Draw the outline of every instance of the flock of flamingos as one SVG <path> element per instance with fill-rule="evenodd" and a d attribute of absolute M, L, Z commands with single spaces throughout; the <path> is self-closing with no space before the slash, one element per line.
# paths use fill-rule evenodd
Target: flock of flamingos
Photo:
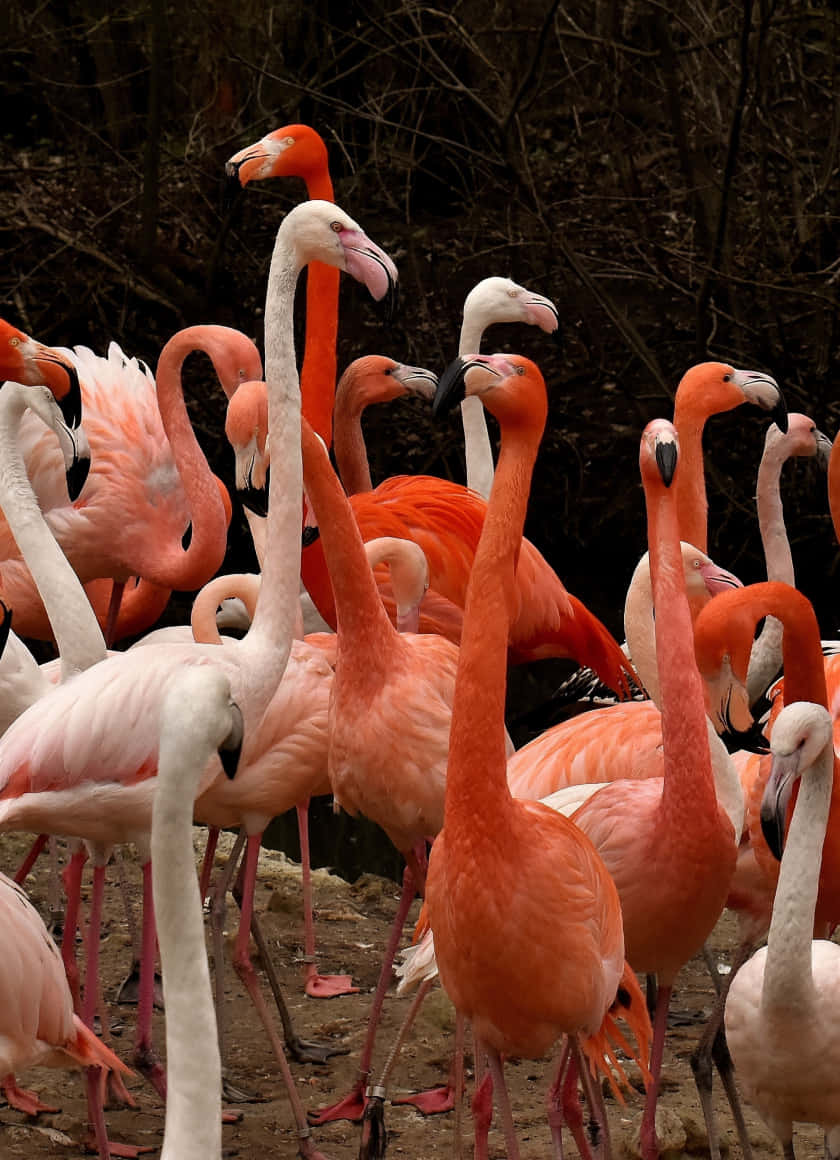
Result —
<path fill-rule="evenodd" d="M 751 1149 L 737 1093 L 754 1104 L 791 1158 L 794 1122 L 820 1124 L 830 1158 L 840 1158 L 840 948 L 826 939 L 840 919 L 840 806 L 831 709 L 840 661 L 823 646 L 811 603 L 796 590 L 779 497 L 781 465 L 793 454 L 826 459 L 835 528 L 840 520 L 840 459 L 807 416 L 790 414 L 772 377 L 712 361 L 690 368 L 678 387 L 673 420 L 653 419 L 641 433 L 639 459 L 650 544 L 628 590 L 623 650 L 522 535 L 530 481 L 548 410 L 539 367 L 522 356 L 478 353 L 486 326 L 513 321 L 555 330 L 553 302 L 502 277 L 486 278 L 466 298 L 458 358 L 441 376 L 376 355 L 356 360 L 335 385 L 340 271 L 388 304 L 398 283 L 394 263 L 334 201 L 324 143 L 310 127 L 292 124 L 237 153 L 226 165 L 231 182 L 302 176 L 309 194 L 280 224 L 270 268 L 265 315 L 265 364 L 244 334 L 221 326 L 190 326 L 165 344 L 155 376 L 112 344 L 107 357 L 47 347 L 1 322 L 0 463 L 0 592 L 5 610 L 0 678 L 0 829 L 40 834 L 15 880 L 1 880 L 0 1080 L 9 1104 L 36 1116 L 46 1106 L 15 1078 L 35 1063 L 84 1067 L 92 1138 L 102 1160 L 139 1151 L 107 1139 L 102 1091 L 120 1099 L 127 1066 L 97 1037 L 99 936 L 106 863 L 115 845 L 135 843 L 145 868 L 136 1047 L 132 1062 L 167 1100 L 163 1160 L 221 1160 L 224 1040 L 221 925 L 214 923 L 215 1006 L 205 946 L 202 896 L 242 892 L 234 963 L 267 1029 L 289 1094 L 300 1156 L 318 1160 L 317 1124 L 339 1117 L 363 1121 L 360 1156 L 383 1155 L 386 1076 L 372 1073 L 375 1030 L 407 913 L 416 893 L 425 899 L 414 943 L 397 967 L 401 988 L 417 988 L 410 1017 L 438 976 L 459 1017 L 451 1084 L 414 1098 L 425 1113 L 461 1104 L 464 1027 L 473 1041 L 475 1156 L 486 1157 L 494 1103 L 510 1160 L 520 1155 L 503 1072 L 504 1057 L 558 1058 L 547 1106 L 555 1156 L 568 1130 L 583 1158 L 611 1155 L 603 1092 L 622 1093 L 629 1059 L 647 1087 L 639 1142 L 644 1160 L 658 1156 L 655 1112 L 671 990 L 682 966 L 700 951 L 726 906 L 738 912 L 742 945 L 696 1053 L 695 1069 L 713 1160 L 721 1154 L 711 1101 L 713 1066 L 720 1072 L 746 1157 Z M 307 994 L 322 999 L 353 990 L 351 978 L 317 971 L 308 876 L 306 802 L 318 793 L 379 823 L 406 860 L 404 882 L 353 1090 L 333 1108 L 304 1109 L 249 953 L 260 836 L 273 816 L 297 806 L 303 851 Z M 771 418 L 756 491 L 769 581 L 746 587 L 708 557 L 701 439 L 707 416 L 753 403 Z M 425 396 L 438 414 L 461 402 L 469 487 L 430 477 L 396 476 L 372 488 L 360 419 L 365 406 L 412 392 Z M 260 576 L 216 576 L 224 556 L 231 500 L 206 463 L 190 425 L 181 388 L 181 363 L 195 349 L 207 353 L 229 401 L 226 427 L 259 561 Z M 615 702 L 562 723 L 513 753 L 504 724 L 506 666 L 545 656 L 572 656 L 615 693 Z M 67 899 L 60 951 L 20 885 L 51 834 L 74 839 L 64 877 Z M 190 626 L 148 632 L 172 591 L 201 588 Z M 166 1072 L 151 1045 L 154 968 L 159 945 L 166 1010 Z M 88 857 L 94 869 L 83 987 L 75 958 L 82 870 Z M 296 282 L 308 265 L 306 345 L 298 377 L 292 323 Z M 218 828 L 240 827 L 235 853 L 214 884 L 209 883 Z M 60 660 L 40 667 L 18 636 L 55 640 Z M 303 632 L 301 581 L 320 616 L 335 632 Z M 192 848 L 193 821 L 209 826 L 208 853 L 198 879 Z M 742 749 L 763 706 L 767 753 Z M 501 446 L 495 464 L 483 411 L 498 420 Z M 111 652 L 112 641 L 146 632 L 132 648 Z M 231 619 L 246 624 L 244 635 L 219 635 Z M 656 980 L 646 1003 L 637 975 Z"/>

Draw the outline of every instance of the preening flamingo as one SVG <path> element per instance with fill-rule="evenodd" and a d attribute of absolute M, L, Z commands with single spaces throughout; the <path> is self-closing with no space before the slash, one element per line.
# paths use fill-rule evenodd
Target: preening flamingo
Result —
<path fill-rule="evenodd" d="M 70 506 L 64 492 L 63 467 L 54 436 L 37 420 L 24 420 L 21 437 L 28 473 L 47 519 L 70 563 L 83 581 L 108 576 L 119 583 L 137 575 L 161 589 L 197 588 L 215 573 L 225 553 L 229 504 L 219 481 L 211 473 L 190 425 L 181 391 L 180 368 L 192 349 L 207 351 L 223 384 L 230 390 L 244 378 L 260 377 L 261 365 L 255 346 L 239 332 L 223 327 L 193 327 L 171 338 L 161 353 L 156 385 L 136 360 L 127 360 L 113 343 L 106 360 L 82 348 L 68 354 L 80 369 L 92 465 L 83 500 Z M 0 533 L 0 587 L 15 610 L 18 630 L 22 635 L 49 637 L 49 623 L 25 566 L 4 528 Z M 182 548 L 182 536 L 191 522 L 193 536 L 187 549 Z"/>
<path fill-rule="evenodd" d="M 58 1109 L 47 1107 L 32 1093 L 18 1088 L 14 1075 L 32 1066 L 101 1068 L 126 1074 L 130 1071 L 89 1029 L 73 1011 L 73 1001 L 60 955 L 43 922 L 21 888 L 0 873 L 0 929 L 3 935 L 4 952 L 0 959 L 0 1084 L 10 1105 L 30 1115 Z M 94 1123 L 100 1160 L 109 1160 L 109 1146 L 101 1104 L 97 1100 L 98 1114 Z"/>
<path fill-rule="evenodd" d="M 609 1070 L 604 1057 L 614 1000 L 632 1020 L 643 1053 L 647 1046 L 647 1016 L 635 977 L 625 965 L 620 908 L 615 888 L 591 842 L 570 821 L 538 804 L 513 800 L 506 783 L 504 704 L 508 625 L 515 603 L 514 571 L 532 469 L 548 409 L 543 380 L 534 364 L 515 356 L 476 356 L 461 363 L 467 393 L 477 393 L 501 424 L 501 449 L 488 511 L 469 584 L 451 733 L 443 829 L 432 847 L 427 883 L 427 906 L 436 944 L 441 979 L 457 1010 L 471 1020 L 477 1041 L 487 1051 L 502 1113 L 508 1157 L 519 1156 L 502 1073 L 501 1054 L 542 1057 L 559 1037 L 567 1034 L 576 1064 L 584 1051 L 583 1077 Z M 446 394 L 451 378 L 445 376 L 438 389 L 438 400 Z M 602 1110 L 595 1094 L 593 1115 Z"/>
<path fill-rule="evenodd" d="M 304 351 L 300 375 L 303 414 L 329 447 L 332 436 L 332 411 L 337 372 L 336 344 L 338 325 L 339 276 L 336 269 L 315 261 L 307 271 Z M 278 129 L 234 154 L 225 164 L 228 186 L 243 187 L 251 181 L 284 176 L 300 177 L 304 180 L 308 197 L 332 202 L 334 197 L 326 147 L 320 135 L 308 125 L 292 124 Z"/>
<path fill-rule="evenodd" d="M 44 385 L 50 389 L 59 405 L 66 424 L 74 430 L 81 422 L 82 401 L 78 374 L 73 363 L 64 353 L 39 343 L 5 320 L 0 319 L 0 379 L 13 381 L 25 385 Z"/>
<path fill-rule="evenodd" d="M 840 948 L 830 941 L 813 939 L 822 846 L 833 795 L 835 761 L 832 717 L 823 706 L 796 701 L 785 706 L 775 721 L 771 740 L 772 770 L 761 805 L 762 822 L 778 854 L 785 828 L 787 809 L 795 779 L 802 779 L 784 846 L 767 946 L 758 950 L 733 978 L 726 1001 L 725 1021 L 727 1040 L 742 1088 L 782 1144 L 787 1160 L 794 1156 L 792 1137 L 794 1122 L 817 1122 L 826 1131 L 826 1156 L 840 1156 L 840 1028 L 837 1005 L 840 994 Z"/>
<path fill-rule="evenodd" d="M 242 740 L 242 715 L 231 699 L 229 679 L 215 666 L 198 664 L 185 669 L 161 706 L 157 786 L 153 810 L 151 840 L 154 897 L 166 1011 L 168 1086 L 162 1160 L 221 1160 L 221 1069 L 205 944 L 203 914 L 195 873 L 192 837 L 193 802 L 205 769 L 217 752 L 221 753 L 226 776 L 233 777 Z"/>
<path fill-rule="evenodd" d="M 249 730 L 259 723 L 286 665 L 294 629 L 299 566 L 301 474 L 297 428 L 299 401 L 292 328 L 292 305 L 298 270 L 311 258 L 331 262 L 367 284 L 374 296 L 383 297 L 396 280 L 394 265 L 341 209 L 325 203 L 312 201 L 289 213 L 279 231 L 270 275 L 266 312 L 270 434 L 275 447 L 285 448 L 271 478 L 271 528 L 262 589 L 251 630 L 233 649 L 210 646 L 159 646 L 116 655 L 70 680 L 20 717 L 0 741 L 0 828 L 34 828 L 44 832 L 70 833 L 107 843 L 129 840 L 147 841 L 157 757 L 157 718 L 161 700 L 184 665 L 209 657 L 227 674 Z M 299 1101 L 283 1058 L 304 1154 L 313 1155 Z M 151 1012 L 151 980 L 149 976 L 137 1020 L 147 1045 Z M 150 906 L 144 926 L 144 965 L 151 965 L 154 945 Z M 251 916 L 242 915 L 246 931 Z"/>

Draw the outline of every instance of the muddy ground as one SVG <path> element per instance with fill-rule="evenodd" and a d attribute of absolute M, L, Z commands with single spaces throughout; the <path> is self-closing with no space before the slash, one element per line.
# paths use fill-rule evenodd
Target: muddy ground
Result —
<path fill-rule="evenodd" d="M 386 879 L 366 874 L 351 884 L 322 870 L 314 872 L 320 969 L 351 972 L 362 993 L 325 1001 L 305 998 L 300 980 L 302 928 L 299 867 L 279 853 L 263 853 L 257 904 L 300 1034 L 350 1048 L 324 1065 L 291 1064 L 305 1108 L 330 1104 L 349 1091 L 355 1072 L 380 955 L 398 899 L 398 886 Z M 227 971 L 226 991 L 231 1034 L 230 1075 L 242 1087 L 261 1094 L 263 1101 L 241 1105 L 242 1121 L 224 1127 L 224 1156 L 255 1160 L 290 1160 L 298 1154 L 289 1108 L 272 1054 L 249 1000 L 232 970 Z M 661 1103 L 666 1112 L 669 1154 L 706 1155 L 708 1148 L 688 1059 L 713 1002 L 713 988 L 704 964 L 698 959 L 685 968 L 675 992 L 666 1052 Z M 35 1160 L 82 1155 L 85 1108 L 81 1073 L 34 1069 L 21 1079 L 45 1101 L 61 1105 L 62 1112 L 30 1119 L 4 1105 L 0 1106 L 0 1158 Z M 394 1076 L 394 1094 L 406 1093 L 444 1081 L 449 1063 L 454 1014 L 438 987 L 426 1003 Z M 547 1061 L 511 1061 L 506 1070 L 524 1160 L 535 1160 L 552 1155 L 543 1102 L 553 1066 Z M 453 1155 L 454 1115 L 423 1118 L 413 1108 L 386 1105 L 389 1156 L 421 1159 Z M 107 1111 L 110 1138 L 159 1149 L 163 1134 L 164 1110 L 153 1089 L 137 1077 L 128 1083 L 138 1108 Z M 108 892 L 102 950 L 104 995 L 110 1000 L 130 964 L 130 938 L 113 872 Z M 625 1108 L 608 1098 L 615 1155 L 633 1156 L 641 1113 L 641 1096 L 631 1090 Z M 350 1160 L 358 1155 L 360 1128 L 342 1121 L 315 1130 L 314 1139 L 327 1160 Z M 380 1068 L 409 1001 L 388 996 L 374 1067 Z M 781 1156 L 781 1150 L 751 1108 L 745 1108 L 756 1160 Z M 129 1060 L 135 1008 L 114 1007 L 113 1047 Z M 725 915 L 710 942 L 716 962 L 728 963 L 734 950 L 735 923 Z M 814 1127 L 802 1127 L 795 1138 L 799 1160 L 815 1160 L 823 1155 L 821 1134 Z M 29 892 L 44 914 L 47 908 L 49 869 L 45 858 L 30 878 Z M 724 1149 L 734 1156 L 741 1154 L 719 1084 L 717 1103 Z M 3 835 L 3 868 L 15 867 L 26 844 L 22 836 Z M 139 870 L 127 860 L 126 875 L 136 906 L 139 902 Z M 490 1139 L 490 1157 L 504 1157 L 504 1141 L 494 1125 Z M 229 952 L 239 913 L 231 899 L 227 925 Z M 471 1155 L 471 1121 L 465 1104 L 464 1155 Z M 156 1015 L 156 1034 L 162 1051 L 164 1042 L 163 1014 Z M 577 1155 L 572 1141 L 567 1155 Z"/>

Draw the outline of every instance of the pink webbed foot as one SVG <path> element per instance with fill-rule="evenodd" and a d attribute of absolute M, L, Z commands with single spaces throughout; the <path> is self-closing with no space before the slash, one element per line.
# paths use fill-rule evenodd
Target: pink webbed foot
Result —
<path fill-rule="evenodd" d="M 108 1151 L 111 1158 L 121 1158 L 121 1160 L 135 1160 L 138 1156 L 156 1151 L 153 1146 L 137 1146 L 108 1140 Z M 83 1149 L 87 1153 L 99 1155 L 99 1150 L 92 1130 L 82 1142 Z"/>
<path fill-rule="evenodd" d="M 327 999 L 348 994 L 354 994 L 359 992 L 359 988 L 353 985 L 352 977 L 346 974 L 332 975 L 321 975 L 313 963 L 308 963 L 305 969 L 305 993 L 309 996 L 314 998 Z"/>
<path fill-rule="evenodd" d="M 353 1088 L 349 1094 L 337 1103 L 329 1107 L 307 1112 L 307 1119 L 312 1126 L 320 1126 L 328 1122 L 340 1120 L 348 1120 L 352 1122 L 361 1122 L 368 1102 L 364 1090 L 364 1082 L 358 1082 Z"/>
<path fill-rule="evenodd" d="M 454 1092 L 452 1087 L 447 1084 L 411 1095 L 391 1098 L 391 1103 L 395 1105 L 412 1105 L 425 1116 L 448 1113 L 454 1109 Z"/>
<path fill-rule="evenodd" d="M 120 1107 L 137 1108 L 138 1105 L 126 1087 L 121 1075 L 113 1070 L 102 1075 L 101 1086 L 103 1105 L 110 1107 Z"/>
<path fill-rule="evenodd" d="M 34 1092 L 18 1087 L 13 1075 L 8 1075 L 0 1081 L 6 1100 L 12 1108 L 31 1116 L 36 1116 L 42 1113 L 55 1113 L 61 1110 L 56 1107 L 47 1105 L 42 1102 Z"/>

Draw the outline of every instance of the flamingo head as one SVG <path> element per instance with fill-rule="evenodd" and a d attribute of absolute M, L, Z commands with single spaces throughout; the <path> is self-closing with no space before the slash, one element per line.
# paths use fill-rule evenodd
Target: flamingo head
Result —
<path fill-rule="evenodd" d="M 433 399 L 438 380 L 434 373 L 424 368 L 403 364 L 385 356 L 368 355 L 357 359 L 350 363 L 342 375 L 336 388 L 336 406 L 349 405 L 350 410 L 359 412 L 369 405 L 392 400 L 408 394 L 414 394 L 428 400 Z"/>
<path fill-rule="evenodd" d="M 293 249 L 301 267 L 314 260 L 339 268 L 366 286 L 372 297 L 378 301 L 385 299 L 388 319 L 392 319 L 397 303 L 397 270 L 391 258 L 365 234 L 359 225 L 334 203 L 315 199 L 298 204 L 288 213 L 278 232 L 278 245 L 288 242 Z"/>
<path fill-rule="evenodd" d="M 451 408 L 465 397 L 474 396 L 480 398 L 487 410 L 511 430 L 522 424 L 533 426 L 539 422 L 544 426 L 547 414 L 547 399 L 544 380 L 536 364 L 522 356 L 505 354 L 460 356 L 451 363 L 439 380 L 432 411 L 436 415 Z"/>
<path fill-rule="evenodd" d="M 495 323 L 516 322 L 538 326 L 547 333 L 558 331 L 559 313 L 554 303 L 548 298 L 535 293 L 507 278 L 499 277 L 488 277 L 480 282 L 470 291 L 465 300 L 463 313 L 465 321 L 476 324 L 482 330 Z"/>
<path fill-rule="evenodd" d="M 419 544 L 411 540 L 385 536 L 367 541 L 364 546 L 369 565 L 373 569 L 380 563 L 389 564 L 391 583 L 397 609 L 396 626 L 399 632 L 419 632 L 420 605 L 429 587 L 430 579 L 427 557 Z"/>
<path fill-rule="evenodd" d="M 770 453 L 782 460 L 795 456 L 816 457 L 822 467 L 828 466 L 831 449 L 831 440 L 818 429 L 812 419 L 800 413 L 789 413 L 787 429 L 784 433 L 775 423 L 768 427 L 765 439 L 765 454 Z"/>
<path fill-rule="evenodd" d="M 284 176 L 300 177 L 308 183 L 328 178 L 328 160 L 326 146 L 318 133 L 307 125 L 293 124 L 278 128 L 255 143 L 238 151 L 225 163 L 226 183 L 225 196 L 228 201 L 242 188 L 251 181 Z"/>
<path fill-rule="evenodd" d="M 752 404 L 769 413 L 782 432 L 787 432 L 787 408 L 781 390 L 773 378 L 763 372 L 739 369 L 727 364 L 715 362 L 704 362 L 689 369 L 681 380 L 676 392 L 675 407 L 677 411 L 689 399 L 699 401 L 705 414 L 709 415 L 730 410 L 746 402 Z"/>
<path fill-rule="evenodd" d="M 774 724 L 770 746 L 772 757 L 771 772 L 765 787 L 760 809 L 761 828 L 770 850 L 777 859 L 781 859 L 789 807 L 795 782 L 817 763 L 819 757 L 828 747 L 833 761 L 833 723 L 831 715 L 825 707 L 809 702 L 794 702 L 781 710 Z"/>
<path fill-rule="evenodd" d="M 235 482 L 238 495 L 243 505 L 260 515 L 267 515 L 267 504 L 270 458 L 268 432 L 268 402 L 265 381 L 253 380 L 242 384 L 229 401 L 225 420 L 225 434 L 235 454 Z"/>
<path fill-rule="evenodd" d="M 73 429 L 78 428 L 81 422 L 82 405 L 80 384 L 76 367 L 68 355 L 41 344 L 4 320 L 0 319 L 0 378 L 14 381 L 24 385 L 44 385 L 48 387 L 58 403 L 66 424 Z"/>

